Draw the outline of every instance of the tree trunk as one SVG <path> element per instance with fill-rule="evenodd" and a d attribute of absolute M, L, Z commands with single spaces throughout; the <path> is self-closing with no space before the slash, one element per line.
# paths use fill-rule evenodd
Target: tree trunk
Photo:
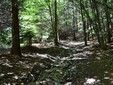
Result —
<path fill-rule="evenodd" d="M 95 14 L 96 22 L 98 33 L 99 43 L 101 47 L 101 48 L 105 49 L 106 48 L 106 44 L 104 39 L 104 35 L 102 31 L 102 28 L 100 20 L 100 16 L 98 6 L 96 2 L 94 1 L 96 0 L 92 0 L 94 4 Z"/>
<path fill-rule="evenodd" d="M 53 31 L 54 27 L 54 22 L 52 12 L 52 8 L 51 7 L 50 0 L 48 4 L 48 5 L 50 17 L 52 18 L 50 18 L 51 20 L 51 26 L 52 30 L 51 28 L 52 31 L 50 33 L 50 37 L 53 38 L 54 38 L 54 29 Z"/>
<path fill-rule="evenodd" d="M 86 26 L 86 21 L 83 20 L 83 25 L 84 37 L 85 46 L 87 46 L 87 39 Z"/>
<path fill-rule="evenodd" d="M 11 54 L 21 56 L 20 44 L 19 31 L 19 25 L 18 12 L 18 0 L 12 0 L 12 43 Z"/>
<path fill-rule="evenodd" d="M 80 0 L 80 4 L 81 12 L 82 20 L 83 26 L 84 38 L 84 42 L 86 47 L 87 45 L 87 39 L 86 26 L 86 22 L 84 18 L 83 9 L 82 5 L 81 4 L 82 2 Z"/>
<path fill-rule="evenodd" d="M 29 37 L 28 40 L 28 46 L 32 46 L 32 37 Z"/>
<path fill-rule="evenodd" d="M 107 22 L 106 20 L 107 29 L 106 27 L 107 31 L 107 42 L 110 43 L 111 41 L 112 33 L 111 35 L 110 25 L 111 21 L 110 16 L 110 14 L 107 7 L 107 0 L 104 0 L 105 7 L 105 11 Z"/>
<path fill-rule="evenodd" d="M 55 2 L 55 15 L 54 28 L 54 42 L 55 46 L 58 46 L 59 45 L 58 40 L 58 21 L 57 8 L 57 0 L 55 0 L 54 4 Z"/>
<path fill-rule="evenodd" d="M 76 21 L 77 18 L 75 16 L 75 7 L 73 7 L 73 22 L 72 20 L 73 24 L 72 22 L 73 32 L 73 40 L 76 41 L 76 37 L 75 33 L 77 26 L 76 28 L 77 24 L 76 23 L 77 19 Z"/>

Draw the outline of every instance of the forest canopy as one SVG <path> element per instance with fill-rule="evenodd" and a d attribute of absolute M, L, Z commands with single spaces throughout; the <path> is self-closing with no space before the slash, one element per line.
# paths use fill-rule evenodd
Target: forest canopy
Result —
<path fill-rule="evenodd" d="M 29 34 L 32 36 L 33 40 L 33 42 L 37 40 L 38 42 L 37 38 L 42 41 L 45 40 L 46 40 L 51 37 L 52 40 L 52 38 L 54 39 L 55 38 L 54 31 L 58 32 L 56 38 L 57 38 L 62 39 L 72 38 L 76 40 L 78 36 L 80 33 L 84 33 L 84 39 L 86 44 L 87 44 L 86 41 L 94 37 L 97 38 L 98 41 L 101 47 L 104 48 L 107 43 L 112 41 L 112 21 L 113 23 L 112 16 L 112 11 L 113 13 L 112 4 L 112 0 L 99 0 L 101 1 L 93 0 L 58 0 L 57 3 L 57 7 L 55 8 L 55 5 L 54 0 L 20 0 L 17 2 L 18 6 L 19 14 L 18 12 L 19 21 L 20 39 L 21 43 L 27 43 L 27 41 L 26 41 Z M 1 38 L 1 45 L 2 47 L 6 47 L 7 43 L 11 42 L 11 27 L 12 29 L 11 22 L 11 0 L 1 0 L 0 4 L 1 6 L 0 10 L 1 10 L 0 16 L 1 22 L 0 20 L 1 26 L 0 25 L 1 30 L 1 34 L 0 32 Z M 56 18 L 58 26 L 55 26 L 54 26 L 56 22 L 55 21 Z M 9 35 L 4 40 L 5 35 L 5 34 Z M 56 10 L 57 13 L 56 14 L 57 14 L 55 19 L 55 11 Z M 56 39 L 56 43 L 57 42 L 59 41 Z M 55 27 L 56 27 L 58 28 L 56 29 Z"/>

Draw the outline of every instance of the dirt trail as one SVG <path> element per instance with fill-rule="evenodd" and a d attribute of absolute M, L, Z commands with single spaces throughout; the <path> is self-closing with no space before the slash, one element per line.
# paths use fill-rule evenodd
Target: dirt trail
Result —
<path fill-rule="evenodd" d="M 51 44 L 38 44 L 38 48 L 33 46 L 34 47 L 28 47 L 22 48 L 24 57 L 21 59 L 18 58 L 18 56 L 5 55 L 1 55 L 0 58 L 0 84 L 4 84 L 3 83 L 7 85 L 9 82 L 9 85 L 11 84 L 16 85 L 16 84 L 21 82 L 25 82 L 30 85 L 31 85 L 31 82 L 37 83 L 36 85 L 40 85 L 39 83 L 43 82 L 43 85 L 56 85 L 54 84 L 67 85 L 112 85 L 113 83 L 113 66 L 112 57 L 113 51 L 109 50 L 102 50 L 97 47 L 92 47 L 91 43 L 89 41 L 88 43 L 89 45 L 88 46 L 84 46 L 84 42 L 77 42 L 61 41 L 60 46 L 61 47 L 54 47 L 51 42 Z"/>

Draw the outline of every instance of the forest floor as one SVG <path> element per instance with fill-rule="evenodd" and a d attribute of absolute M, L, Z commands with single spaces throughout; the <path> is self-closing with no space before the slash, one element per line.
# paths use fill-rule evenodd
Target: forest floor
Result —
<path fill-rule="evenodd" d="M 0 59 L 0 85 L 24 85 L 23 83 L 25 83 L 25 85 L 57 85 L 55 84 L 62 85 L 113 85 L 113 50 L 112 48 L 106 49 L 108 50 L 103 50 L 97 45 L 93 45 L 93 43 L 89 42 L 88 41 L 88 46 L 84 46 L 84 42 L 63 41 L 62 41 L 60 42 L 60 46 L 58 47 L 53 46 L 53 43 L 37 44 L 33 44 L 33 46 L 31 47 L 27 46 L 22 48 L 22 52 L 23 56 L 21 59 L 19 56 L 14 56 L 6 54 L 2 54 L 1 52 Z"/>

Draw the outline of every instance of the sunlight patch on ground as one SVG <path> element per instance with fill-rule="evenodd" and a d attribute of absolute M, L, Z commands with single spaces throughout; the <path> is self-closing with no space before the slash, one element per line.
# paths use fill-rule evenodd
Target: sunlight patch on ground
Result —
<path fill-rule="evenodd" d="M 2 77 L 6 74 L 1 73 L 0 76 L 1 77 Z"/>
<path fill-rule="evenodd" d="M 41 54 L 37 53 L 36 55 L 42 58 L 48 58 L 48 54 Z"/>
<path fill-rule="evenodd" d="M 69 47 L 62 46 L 62 48 L 67 49 L 69 49 Z"/>
<path fill-rule="evenodd" d="M 38 43 L 33 43 L 32 46 L 40 47 L 39 46 L 41 45 Z"/>
<path fill-rule="evenodd" d="M 15 73 L 14 72 L 9 72 L 6 74 L 10 75 Z"/>
<path fill-rule="evenodd" d="M 54 45 L 53 42 L 46 43 L 44 42 L 42 43 L 34 43 L 31 45 L 39 48 L 45 48 L 52 47 Z"/>
<path fill-rule="evenodd" d="M 22 65 L 22 68 L 27 69 L 31 68 L 33 65 L 27 61 L 18 61 L 16 64 L 16 66 L 21 67 Z"/>
<path fill-rule="evenodd" d="M 13 78 L 17 80 L 18 78 L 18 76 L 16 74 Z"/>
<path fill-rule="evenodd" d="M 70 42 L 66 45 L 80 45 L 84 44 L 84 42 Z"/>
<path fill-rule="evenodd" d="M 76 53 L 78 54 L 73 54 L 73 57 L 80 57 L 78 58 L 82 57 L 86 57 L 86 54 L 82 53 Z"/>
<path fill-rule="evenodd" d="M 5 64 L 1 64 L 8 67 L 13 67 L 13 66 L 7 63 L 3 63 Z"/>
<path fill-rule="evenodd" d="M 76 49 L 77 52 L 83 52 L 83 49 Z"/>
<path fill-rule="evenodd" d="M 72 85 L 72 82 L 66 82 L 68 83 L 64 84 L 65 85 Z"/>
<path fill-rule="evenodd" d="M 88 51 L 83 51 L 85 52 L 76 53 L 78 54 L 73 54 L 71 58 L 69 57 L 64 57 L 60 59 L 62 60 L 79 60 L 88 58 L 88 55 L 94 54 L 92 52 Z"/>
<path fill-rule="evenodd" d="M 87 59 L 85 58 L 78 58 L 76 57 L 71 60 L 78 60 Z"/>
<path fill-rule="evenodd" d="M 86 78 L 86 83 L 85 81 L 84 85 L 92 85 L 96 84 L 97 80 L 96 82 L 96 79 L 92 78 Z"/>
<path fill-rule="evenodd" d="M 107 74 L 110 72 L 106 71 L 103 73 Z"/>
<path fill-rule="evenodd" d="M 96 57 L 97 60 L 101 60 L 101 58 L 100 57 Z"/>
<path fill-rule="evenodd" d="M 85 51 L 82 53 L 90 55 L 94 53 L 90 51 Z"/>
<path fill-rule="evenodd" d="M 60 42 L 68 46 L 77 46 L 82 45 L 83 47 L 84 43 L 85 42 L 79 42 L 69 41 L 61 40 Z M 91 44 L 91 42 L 89 41 L 86 42 L 89 44 Z"/>
<path fill-rule="evenodd" d="M 69 60 L 78 60 L 85 59 L 87 58 L 75 57 L 71 58 L 67 57 L 65 57 L 61 58 L 62 61 Z"/>
<path fill-rule="evenodd" d="M 56 59 L 56 58 L 47 54 L 41 54 L 37 53 L 36 55 L 41 58 L 47 58 L 51 60 L 51 61 L 55 61 Z"/>
<path fill-rule="evenodd" d="M 105 81 L 106 80 L 110 79 L 110 77 L 104 77 Z"/>
<path fill-rule="evenodd" d="M 93 54 L 93 53 L 89 51 L 85 51 L 83 52 L 82 52 L 75 54 L 72 55 L 74 60 L 80 59 L 78 60 L 82 59 L 85 59 L 89 57 L 87 56 Z"/>
<path fill-rule="evenodd" d="M 64 43 L 68 46 L 74 46 L 83 45 L 85 43 L 83 42 L 76 42 L 73 41 L 69 42 L 65 42 L 67 43 L 63 42 L 61 43 Z"/>
<path fill-rule="evenodd" d="M 62 61 L 66 60 L 70 60 L 69 57 L 65 57 L 61 58 Z"/>

